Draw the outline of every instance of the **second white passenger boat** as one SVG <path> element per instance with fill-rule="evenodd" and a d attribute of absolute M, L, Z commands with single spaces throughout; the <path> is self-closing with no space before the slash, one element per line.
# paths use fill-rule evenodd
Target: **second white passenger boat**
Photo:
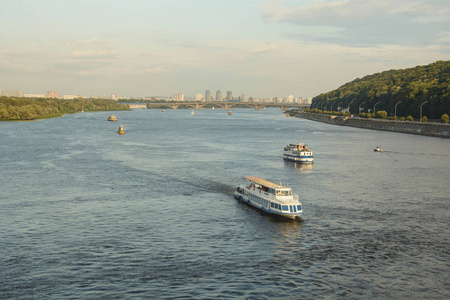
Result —
<path fill-rule="evenodd" d="M 314 157 L 311 149 L 306 145 L 302 143 L 298 143 L 300 144 L 291 144 L 287 145 L 284 149 L 284 159 L 302 163 L 314 163 Z"/>
<path fill-rule="evenodd" d="M 301 203 L 297 194 L 293 194 L 290 187 L 280 185 L 255 176 L 247 176 L 243 178 L 243 183 L 239 185 L 234 193 L 234 197 L 267 213 L 293 219 L 299 219 L 303 212 Z"/>

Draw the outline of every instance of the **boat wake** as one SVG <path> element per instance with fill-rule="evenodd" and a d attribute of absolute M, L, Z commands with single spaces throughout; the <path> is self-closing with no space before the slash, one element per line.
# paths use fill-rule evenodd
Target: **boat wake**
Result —
<path fill-rule="evenodd" d="M 444 157 L 450 157 L 450 155 L 439 154 L 427 153 L 423 153 L 419 152 L 417 153 L 409 152 L 395 151 L 383 150 L 384 153 L 403 154 L 401 155 L 418 155 L 427 156 Z"/>

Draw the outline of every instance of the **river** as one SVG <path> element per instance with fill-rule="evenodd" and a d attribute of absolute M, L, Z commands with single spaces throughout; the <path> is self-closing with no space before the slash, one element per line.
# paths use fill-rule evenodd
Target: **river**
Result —
<path fill-rule="evenodd" d="M 0 299 L 140 299 L 144 298 L 179 299 L 245 298 L 250 299 L 385 298 L 450 299 L 450 213 L 450 141 L 445 139 L 331 125 L 303 119 L 287 118 L 277 109 L 260 110 L 236 109 L 228 116 L 225 110 L 197 110 L 193 116 L 189 110 L 141 110 L 115 112 L 118 122 L 107 122 L 108 112 L 89 112 L 32 122 L 0 122 L 0 176 Z M 304 210 L 303 221 L 283 220 L 266 215 L 234 199 L 232 194 L 241 177 L 252 175 L 289 185 L 300 197 Z M 312 148 L 315 158 L 313 168 L 307 168 L 282 160 L 283 146 L 295 142 L 304 142 Z M 126 133 L 122 136 L 116 133 L 119 124 L 124 124 Z M 384 151 L 378 154 L 372 150 L 379 145 Z"/>

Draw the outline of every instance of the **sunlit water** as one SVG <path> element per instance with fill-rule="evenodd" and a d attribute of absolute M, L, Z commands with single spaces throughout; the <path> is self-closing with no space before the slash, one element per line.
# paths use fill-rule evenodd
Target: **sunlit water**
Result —
<path fill-rule="evenodd" d="M 450 244 L 450 140 L 345 127 L 286 117 L 277 109 L 260 110 L 236 109 L 230 117 L 223 109 L 197 111 L 191 116 L 188 110 L 140 110 L 115 113 L 119 122 L 107 122 L 108 112 L 86 113 L 33 122 L 0 122 L 0 298 L 25 299 L 101 298 L 105 299 L 160 298 L 249 298 L 253 299 L 272 298 L 449 298 Z M 231 194 L 243 175 L 252 175 L 289 185 L 300 197 L 304 210 L 303 221 L 285 221 L 268 216 L 235 200 Z M 282 160 L 283 146 L 295 142 L 306 142 L 313 150 L 316 162 L 311 169 Z M 119 124 L 124 124 L 126 132 L 122 137 L 116 133 Z M 374 146 L 380 146 L 385 152 L 375 153 Z"/>

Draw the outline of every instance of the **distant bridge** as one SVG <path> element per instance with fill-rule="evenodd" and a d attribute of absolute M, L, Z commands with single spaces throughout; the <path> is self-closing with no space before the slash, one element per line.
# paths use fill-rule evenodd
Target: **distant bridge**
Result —
<path fill-rule="evenodd" d="M 258 111 L 259 109 L 269 107 L 277 107 L 284 111 L 289 108 L 305 108 L 310 106 L 309 104 L 287 103 L 282 103 L 278 104 L 272 103 L 261 103 L 239 102 L 167 102 L 163 103 L 148 103 L 148 108 L 153 109 L 161 109 L 166 108 L 177 109 L 180 107 L 186 107 L 196 109 L 206 109 L 221 108 L 227 110 L 231 109 L 232 107 L 239 108 L 253 108 Z"/>

